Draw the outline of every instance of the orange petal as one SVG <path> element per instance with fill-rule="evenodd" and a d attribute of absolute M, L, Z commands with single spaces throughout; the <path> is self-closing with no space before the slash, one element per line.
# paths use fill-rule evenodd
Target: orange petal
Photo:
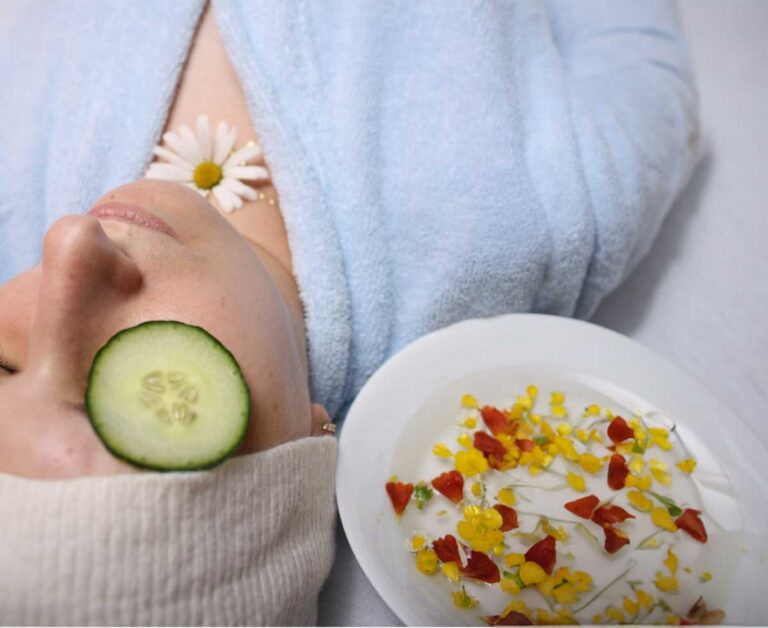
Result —
<path fill-rule="evenodd" d="M 455 503 L 459 503 L 463 498 L 464 479 L 460 472 L 456 470 L 451 470 L 438 476 L 431 481 L 433 487 L 442 494 Z"/>
<path fill-rule="evenodd" d="M 699 517 L 700 511 L 693 509 L 685 509 L 683 513 L 675 520 L 675 524 L 699 542 L 703 543 L 707 543 L 707 533 L 703 523 Z"/>
<path fill-rule="evenodd" d="M 597 508 L 591 517 L 594 522 L 602 526 L 609 525 L 622 522 L 629 518 L 634 518 L 636 517 L 619 506 L 613 505 Z"/>
<path fill-rule="evenodd" d="M 413 490 L 413 484 L 409 483 L 393 482 L 388 482 L 385 487 L 388 494 L 394 510 L 398 517 L 403 513 L 407 506 L 411 497 Z"/>
<path fill-rule="evenodd" d="M 443 562 L 454 562 L 460 566 L 461 562 L 458 548 L 458 544 L 455 537 L 450 534 L 433 541 L 432 546 L 439 559 Z"/>
<path fill-rule="evenodd" d="M 512 434 L 516 431 L 516 426 L 510 422 L 505 414 L 501 411 L 494 407 L 486 405 L 480 409 L 483 420 L 493 435 L 501 433 Z"/>
<path fill-rule="evenodd" d="M 526 560 L 539 564 L 546 573 L 551 575 L 556 562 L 556 539 L 552 536 L 548 535 L 543 539 L 532 546 L 528 550 L 524 555 Z"/>
<path fill-rule="evenodd" d="M 630 540 L 624 533 L 609 525 L 603 526 L 603 528 L 605 535 L 604 547 L 608 553 L 612 554 L 620 550 L 623 546 L 628 544 Z"/>
<path fill-rule="evenodd" d="M 565 504 L 565 508 L 578 516 L 588 519 L 592 518 L 592 513 L 599 503 L 599 498 L 593 494 L 567 503 Z"/>
<path fill-rule="evenodd" d="M 625 459 L 621 454 L 615 453 L 610 460 L 608 470 L 608 484 L 611 489 L 615 490 L 619 490 L 625 486 L 626 478 L 630 472 Z"/>
<path fill-rule="evenodd" d="M 634 437 L 634 431 L 621 416 L 616 416 L 610 423 L 607 430 L 607 433 L 610 439 L 615 443 L 619 443 L 623 441 Z"/>
<path fill-rule="evenodd" d="M 495 626 L 510 626 L 535 625 L 525 614 L 512 610 L 507 615 L 503 616 L 499 615 L 487 616 L 483 618 L 488 625 Z"/>
<path fill-rule="evenodd" d="M 492 455 L 500 458 L 504 456 L 507 451 L 505 446 L 500 441 L 493 437 L 482 431 L 477 431 L 474 435 L 474 447 L 482 452 L 487 456 Z"/>
<path fill-rule="evenodd" d="M 500 573 L 497 565 L 492 559 L 482 552 L 467 550 L 467 564 L 463 569 L 460 565 L 460 571 L 463 576 L 489 583 L 498 583 L 500 580 Z"/>
<path fill-rule="evenodd" d="M 508 506 L 501 504 L 497 504 L 492 507 L 501 514 L 503 522 L 500 531 L 505 532 L 518 527 L 518 516 L 516 510 Z"/>

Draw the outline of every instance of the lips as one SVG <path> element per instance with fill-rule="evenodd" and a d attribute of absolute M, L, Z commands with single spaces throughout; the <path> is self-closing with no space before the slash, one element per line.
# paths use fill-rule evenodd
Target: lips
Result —
<path fill-rule="evenodd" d="M 178 237 L 174 230 L 164 221 L 154 214 L 144 208 L 132 204 L 117 202 L 111 202 L 96 206 L 88 211 L 87 214 L 98 218 L 112 218 L 132 222 L 146 228 L 161 232 L 178 240 Z"/>

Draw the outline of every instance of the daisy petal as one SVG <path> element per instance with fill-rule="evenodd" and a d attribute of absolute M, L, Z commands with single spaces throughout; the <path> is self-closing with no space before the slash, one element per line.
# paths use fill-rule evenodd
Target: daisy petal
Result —
<path fill-rule="evenodd" d="M 154 154 L 162 159 L 164 159 L 168 162 L 181 168 L 189 169 L 190 173 L 190 180 L 193 170 L 193 165 L 175 153 L 161 146 L 157 146 L 152 149 Z"/>
<path fill-rule="evenodd" d="M 184 170 L 174 165 L 170 164 L 156 162 L 151 164 L 144 178 L 155 179 L 161 179 L 179 182 L 185 182 L 190 180 L 190 174 L 188 170 Z"/>
<path fill-rule="evenodd" d="M 214 150 L 213 161 L 218 164 L 223 164 L 233 147 L 236 139 L 236 127 L 229 129 L 227 123 L 220 122 L 217 128 Z"/>
<path fill-rule="evenodd" d="M 196 138 L 202 152 L 203 160 L 210 161 L 213 155 L 213 144 L 210 131 L 209 119 L 207 115 L 200 115 L 197 120 L 196 127 Z"/>
<path fill-rule="evenodd" d="M 232 213 L 235 208 L 242 207 L 243 204 L 241 199 L 237 195 L 220 185 L 218 185 L 212 190 L 223 211 L 227 213 Z"/>
<path fill-rule="evenodd" d="M 220 184 L 230 191 L 239 196 L 248 200 L 252 201 L 257 199 L 257 194 L 255 190 L 249 186 L 244 184 L 236 179 L 225 177 Z"/>
<path fill-rule="evenodd" d="M 240 179 L 249 180 L 269 180 L 269 173 L 265 168 L 258 166 L 231 166 L 233 167 L 224 168 L 224 176 Z"/>
<path fill-rule="evenodd" d="M 203 152 L 195 136 L 188 126 L 183 125 L 179 128 L 179 132 L 182 138 L 187 144 L 190 151 L 192 151 L 195 156 L 193 163 L 197 164 L 204 161 Z"/>
<path fill-rule="evenodd" d="M 191 164 L 195 165 L 199 163 L 194 150 L 187 145 L 187 142 L 174 132 L 168 132 L 163 135 L 163 139 L 178 155 Z"/>
<path fill-rule="evenodd" d="M 242 163 L 246 163 L 251 160 L 260 157 L 262 153 L 261 147 L 257 144 L 254 144 L 249 146 L 245 146 L 232 153 L 223 164 L 224 168 L 241 164 Z"/>

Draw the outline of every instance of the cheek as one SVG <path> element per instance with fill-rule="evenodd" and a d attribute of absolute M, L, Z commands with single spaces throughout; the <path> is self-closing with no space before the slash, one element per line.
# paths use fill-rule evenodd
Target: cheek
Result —
<path fill-rule="evenodd" d="M 27 340 L 29 336 L 36 309 L 39 286 L 40 266 L 35 267 L 16 277 L 0 287 L 0 344 L 13 360 L 21 364 L 25 362 Z"/>
<path fill-rule="evenodd" d="M 27 477 L 50 478 L 78 477 L 91 474 L 99 468 L 105 473 L 122 468 L 124 464 L 109 453 L 95 434 L 84 414 L 65 409 L 45 397 L 15 394 L 13 384 L 0 384 L 0 472 Z"/>

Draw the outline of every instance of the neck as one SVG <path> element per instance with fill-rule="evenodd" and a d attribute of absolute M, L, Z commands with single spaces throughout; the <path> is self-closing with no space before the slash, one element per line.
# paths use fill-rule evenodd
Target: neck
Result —
<path fill-rule="evenodd" d="M 288 312 L 297 345 L 300 351 L 305 368 L 308 372 L 307 348 L 303 305 L 300 297 L 297 283 L 293 274 L 290 259 L 286 260 L 279 250 L 275 252 L 269 241 L 260 241 L 240 231 L 241 235 L 247 241 L 266 269 L 282 298 Z"/>

